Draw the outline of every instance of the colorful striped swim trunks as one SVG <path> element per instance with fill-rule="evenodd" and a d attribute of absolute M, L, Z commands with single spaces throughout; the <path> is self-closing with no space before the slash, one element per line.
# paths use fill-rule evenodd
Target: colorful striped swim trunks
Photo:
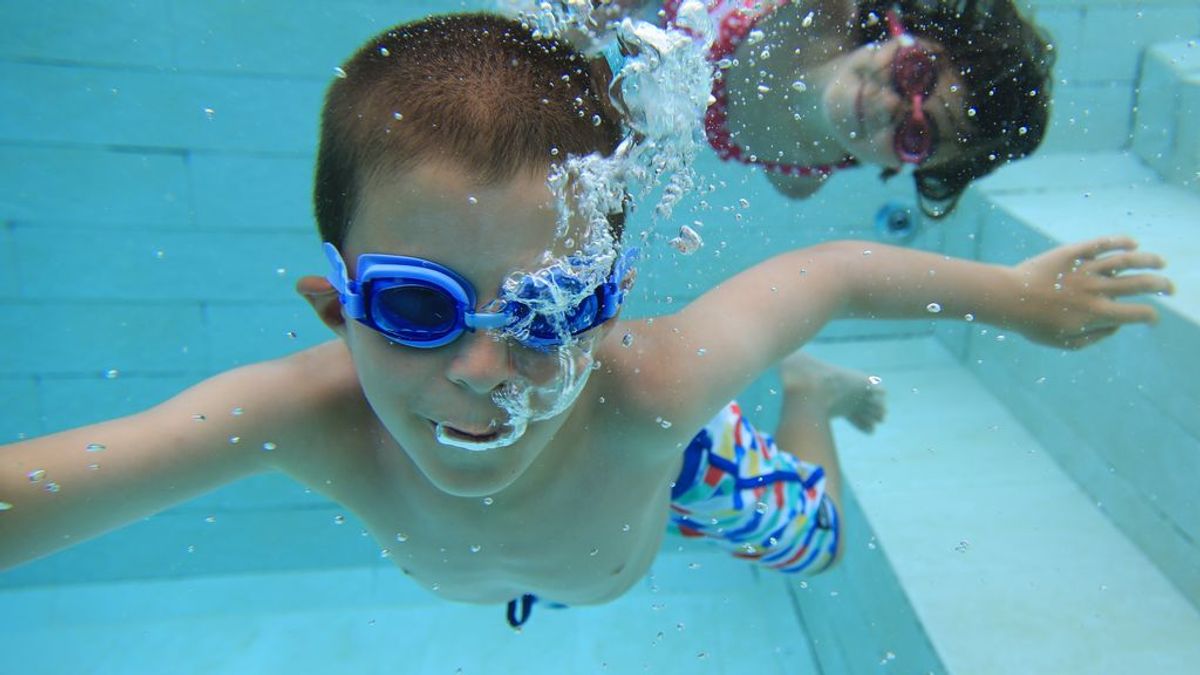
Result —
<path fill-rule="evenodd" d="M 833 502 L 825 493 L 825 471 L 778 449 L 771 435 L 757 431 L 743 416 L 737 402 L 731 402 L 694 437 L 685 451 L 683 466 L 671 492 L 670 530 L 685 537 L 710 538 L 736 556 L 788 573 L 823 571 L 834 559 L 839 537 L 839 517 Z"/>

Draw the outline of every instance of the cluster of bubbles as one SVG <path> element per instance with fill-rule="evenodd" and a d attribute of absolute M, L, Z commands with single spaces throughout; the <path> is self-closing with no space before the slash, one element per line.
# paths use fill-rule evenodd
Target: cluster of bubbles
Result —
<path fill-rule="evenodd" d="M 495 403 L 510 416 L 506 424 L 493 423 L 495 433 L 485 440 L 463 439 L 439 427 L 437 435 L 442 443 L 478 451 L 509 445 L 522 436 L 529 422 L 553 417 L 565 411 L 576 399 L 594 368 L 591 338 L 571 335 L 568 316 L 609 280 L 622 257 L 622 243 L 614 236 L 609 217 L 648 200 L 656 190 L 661 190 L 652 210 L 655 223 L 669 219 L 676 204 L 696 187 L 695 159 L 704 144 L 703 115 L 710 102 L 714 70 L 707 58 L 714 32 L 703 1 L 685 0 L 673 26 L 664 28 L 629 18 L 601 24 L 590 0 L 498 0 L 501 11 L 517 17 L 538 36 L 569 40 L 589 58 L 607 58 L 613 74 L 608 93 L 613 106 L 621 113 L 627 134 L 612 155 L 568 156 L 553 166 L 547 180 L 558 207 L 557 245 L 570 252 L 559 257 L 547 251 L 538 270 L 517 272 L 504 281 L 501 298 L 517 298 L 530 309 L 529 322 L 537 317 L 552 324 L 564 339 L 561 346 L 539 349 L 520 346 L 522 323 L 505 330 L 518 343 L 510 348 L 514 376 L 494 394 Z M 683 230 L 676 249 L 696 250 L 701 244 L 698 233 Z"/>

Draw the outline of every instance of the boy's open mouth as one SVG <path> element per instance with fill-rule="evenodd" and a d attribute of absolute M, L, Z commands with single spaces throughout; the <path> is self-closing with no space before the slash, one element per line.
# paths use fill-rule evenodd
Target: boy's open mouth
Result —
<path fill-rule="evenodd" d="M 443 432 L 464 441 L 479 443 L 485 443 L 494 440 L 499 436 L 501 429 L 501 425 L 493 424 L 488 427 L 468 431 L 443 422 L 442 426 Z M 439 423 L 431 421 L 430 422 L 436 432 Z"/>

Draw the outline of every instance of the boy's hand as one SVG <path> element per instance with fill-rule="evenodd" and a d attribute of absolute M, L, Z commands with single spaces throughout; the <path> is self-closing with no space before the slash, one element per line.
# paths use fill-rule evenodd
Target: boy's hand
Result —
<path fill-rule="evenodd" d="M 1137 244 L 1131 237 L 1104 237 L 1104 238 L 1058 247 L 1021 263 L 1013 268 L 1022 286 L 1023 320 L 1017 323 L 1017 329 L 1034 342 L 1071 349 L 1081 348 L 1114 333 L 1122 325 L 1130 323 L 1154 323 L 1158 313 L 1149 305 L 1116 302 L 1116 298 L 1143 293 L 1173 293 L 1173 286 L 1167 278 L 1156 274 L 1124 274 L 1130 270 L 1163 268 L 1165 263 L 1159 255 L 1136 251 Z"/>

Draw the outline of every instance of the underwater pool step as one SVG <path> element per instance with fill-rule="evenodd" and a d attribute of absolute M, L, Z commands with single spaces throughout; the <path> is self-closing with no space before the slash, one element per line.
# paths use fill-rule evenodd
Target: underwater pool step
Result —
<path fill-rule="evenodd" d="M 1143 58 L 1138 86 L 1133 136 L 1133 150 L 1168 182 L 1200 193 L 1200 40 L 1190 40 L 1157 44 L 1147 49 Z"/>
<path fill-rule="evenodd" d="M 815 648 L 825 672 L 873 672 L 884 667 L 896 672 L 1003 673 L 1191 673 L 1200 658 L 1200 614 L 1158 568 L 1108 517 L 1107 506 L 1100 506 L 1059 466 L 1049 440 L 1035 437 L 993 392 L 948 352 L 940 363 L 875 370 L 889 390 L 888 421 L 871 437 L 840 426 L 837 435 L 846 480 L 863 518 L 848 529 L 845 568 L 794 586 L 807 627 L 833 616 L 850 625 L 823 629 Z M 853 365 L 862 346 L 818 345 L 812 353 L 837 363 Z M 882 559 L 887 569 L 863 576 L 864 562 Z"/>

